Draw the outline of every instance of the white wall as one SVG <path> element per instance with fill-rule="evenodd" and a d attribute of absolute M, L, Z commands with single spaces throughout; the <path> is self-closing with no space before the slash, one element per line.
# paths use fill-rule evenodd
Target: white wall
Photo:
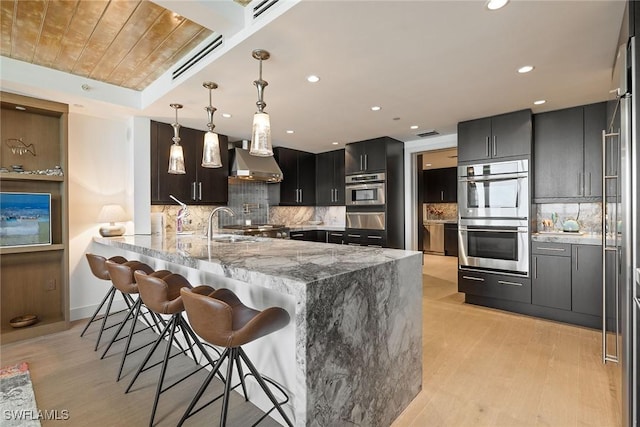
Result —
<path fill-rule="evenodd" d="M 134 215 L 133 144 L 133 119 L 102 118 L 86 115 L 71 113 L 69 117 L 68 177 L 69 181 L 69 248 L 70 314 L 71 320 L 90 316 L 111 284 L 97 279 L 91 273 L 84 254 L 92 251 L 92 237 L 98 235 L 99 224 L 95 221 L 103 205 L 115 203 L 123 206 L 132 219 Z M 133 222 L 128 222 L 127 233 L 133 233 Z"/>
<path fill-rule="evenodd" d="M 417 175 L 416 158 L 417 154 L 426 151 L 457 147 L 457 134 L 450 134 L 413 141 L 406 142 L 404 145 L 405 201 L 405 249 L 410 250 L 417 250 L 418 246 L 417 241 L 417 198 Z"/>

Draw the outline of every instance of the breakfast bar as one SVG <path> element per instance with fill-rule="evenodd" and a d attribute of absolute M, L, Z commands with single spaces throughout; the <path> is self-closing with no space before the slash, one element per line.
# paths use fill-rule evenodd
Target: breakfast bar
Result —
<path fill-rule="evenodd" d="M 106 255 L 121 254 L 151 262 L 158 268 L 166 268 L 189 277 L 190 283 L 230 288 L 248 305 L 260 309 L 278 305 L 288 311 L 292 320 L 288 326 L 259 343 L 252 343 L 246 350 L 261 359 L 256 368 L 283 386 L 292 400 L 283 407 L 296 426 L 358 425 L 389 426 L 422 388 L 422 253 L 411 251 L 231 235 L 215 235 L 209 242 L 205 236 L 167 234 L 160 235 L 139 235 L 110 238 L 95 237 L 91 250 Z M 268 408 L 267 401 L 254 400 L 250 392 L 252 402 L 263 409 Z"/>

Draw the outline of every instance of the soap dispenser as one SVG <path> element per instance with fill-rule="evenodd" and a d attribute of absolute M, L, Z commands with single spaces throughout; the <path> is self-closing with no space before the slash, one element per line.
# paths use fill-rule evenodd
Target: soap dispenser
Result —
<path fill-rule="evenodd" d="M 183 233 L 184 220 L 188 215 L 188 206 L 176 198 L 172 195 L 168 196 L 180 205 L 176 219 L 176 233 L 178 234 Z"/>

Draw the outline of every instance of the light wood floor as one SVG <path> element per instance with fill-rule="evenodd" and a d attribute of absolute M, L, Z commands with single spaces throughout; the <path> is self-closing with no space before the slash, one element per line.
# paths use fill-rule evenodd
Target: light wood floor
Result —
<path fill-rule="evenodd" d="M 556 427 L 585 426 L 614 427 L 620 424 L 619 396 L 620 384 L 619 371 L 615 365 L 602 365 L 600 358 L 600 334 L 596 331 L 465 304 L 456 284 L 456 258 L 426 255 L 423 271 L 423 390 L 394 423 L 392 427 L 457 426 L 549 426 Z M 0 353 L 0 367 L 26 360 L 29 364 L 39 409 L 70 411 L 70 421 L 44 421 L 42 426 L 147 426 L 158 370 L 148 372 L 139 379 L 133 392 L 125 395 L 124 391 L 144 351 L 136 353 L 125 365 L 124 378 L 116 384 L 115 379 L 120 359 L 121 343 L 116 346 L 103 361 L 93 349 L 96 325 L 84 338 L 78 338 L 85 322 L 76 322 L 69 331 L 2 346 Z M 156 421 L 157 426 L 174 426 L 204 375 L 200 373 L 162 395 Z M 255 420 L 260 412 L 236 397 L 231 404 L 229 426 L 248 426 L 247 419 Z M 219 408 L 217 403 L 194 416 L 185 424 L 195 426 L 216 424 Z M 188 361 L 175 358 L 179 366 L 185 370 L 192 366 Z M 261 426 L 277 425 L 268 418 Z"/>
<path fill-rule="evenodd" d="M 600 353 L 601 337 L 598 331 L 504 312 L 463 303 L 463 294 L 457 293 L 456 276 L 457 258 L 426 255 L 423 270 L 423 390 L 396 421 L 392 427 L 455 426 L 551 426 L 557 427 L 582 426 L 614 427 L 620 425 L 620 372 L 617 365 L 602 365 Z"/>

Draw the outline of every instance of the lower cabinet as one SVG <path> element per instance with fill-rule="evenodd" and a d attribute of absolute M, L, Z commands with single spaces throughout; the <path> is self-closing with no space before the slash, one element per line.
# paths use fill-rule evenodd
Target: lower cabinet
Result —
<path fill-rule="evenodd" d="M 326 243 L 343 244 L 344 242 L 344 232 L 334 231 L 327 231 L 326 234 Z"/>
<path fill-rule="evenodd" d="M 349 230 L 344 232 L 344 243 L 347 244 L 359 246 L 364 246 L 385 247 L 387 242 L 386 239 L 386 231 L 362 230 L 354 231 L 356 230 Z"/>
<path fill-rule="evenodd" d="M 332 243 L 343 244 L 343 237 L 344 233 L 340 231 L 312 230 L 307 230 L 303 231 L 290 231 L 289 235 L 290 239 L 325 243 Z"/>
<path fill-rule="evenodd" d="M 444 246 L 445 256 L 451 256 L 458 257 L 458 224 L 450 224 L 446 223 L 444 227 Z"/>
<path fill-rule="evenodd" d="M 571 310 L 572 298 L 571 273 L 571 245 L 563 244 L 554 245 L 540 244 L 534 243 L 532 249 L 532 267 L 533 271 L 532 278 L 533 283 L 532 292 L 532 304 L 566 310 Z"/>
<path fill-rule="evenodd" d="M 459 270 L 458 275 L 458 291 L 464 293 L 483 297 L 527 303 L 531 303 L 531 281 L 529 278 L 480 272 Z"/>
<path fill-rule="evenodd" d="M 598 316 L 602 316 L 602 273 L 603 269 L 602 258 L 602 251 L 601 246 L 583 245 L 572 245 L 572 263 L 571 278 L 572 300 L 572 311 Z"/>

